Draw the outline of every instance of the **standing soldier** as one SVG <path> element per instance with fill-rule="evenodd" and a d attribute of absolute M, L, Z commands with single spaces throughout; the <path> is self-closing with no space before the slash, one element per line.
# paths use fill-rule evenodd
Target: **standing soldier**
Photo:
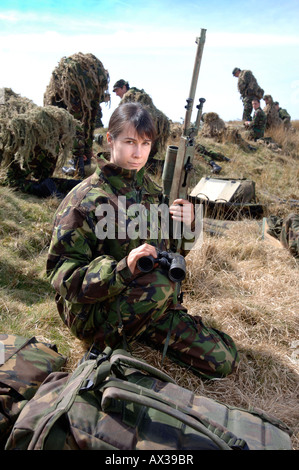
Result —
<path fill-rule="evenodd" d="M 52 77 L 44 95 L 44 105 L 51 105 L 60 107 L 66 109 L 76 119 L 82 123 L 82 130 L 78 127 L 73 152 L 75 165 L 80 177 L 84 177 L 85 173 L 84 166 L 91 164 L 93 138 L 93 134 L 95 126 L 95 121 L 98 111 L 100 103 L 106 101 L 105 92 L 108 86 L 109 76 L 102 63 L 92 54 L 86 54 L 78 53 L 68 57 L 63 57 L 60 61 L 58 65 L 52 73 Z"/>
<path fill-rule="evenodd" d="M 232 75 L 238 78 L 238 89 L 240 93 L 243 103 L 243 108 L 244 108 L 242 117 L 243 121 L 251 121 L 251 114 L 253 109 L 252 102 L 255 98 L 260 99 L 263 97 L 264 91 L 258 84 L 256 79 L 250 70 L 242 70 L 237 67 L 233 69 Z"/>

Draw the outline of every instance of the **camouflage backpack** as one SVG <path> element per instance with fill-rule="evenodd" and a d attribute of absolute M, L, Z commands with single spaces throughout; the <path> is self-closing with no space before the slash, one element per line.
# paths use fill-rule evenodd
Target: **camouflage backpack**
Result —
<path fill-rule="evenodd" d="M 14 426 L 6 445 L 6 450 L 159 450 L 173 450 L 240 449 L 244 450 L 263 449 L 291 449 L 290 438 L 283 423 L 271 419 L 265 415 L 228 406 L 205 397 L 196 395 L 192 392 L 179 386 L 167 375 L 143 361 L 135 358 L 125 351 L 121 350 L 112 351 L 108 348 L 94 359 L 88 359 L 80 363 L 72 374 L 58 373 L 51 374 L 41 386 L 33 399 L 26 404 Z"/>
<path fill-rule="evenodd" d="M 36 391 L 43 381 L 51 372 L 59 370 L 64 364 L 66 359 L 57 352 L 55 346 L 37 341 L 35 337 L 29 339 L 14 335 L 4 334 L 0 334 L 0 449 L 4 447 L 7 438 L 18 416 L 25 405 L 34 395 Z"/>

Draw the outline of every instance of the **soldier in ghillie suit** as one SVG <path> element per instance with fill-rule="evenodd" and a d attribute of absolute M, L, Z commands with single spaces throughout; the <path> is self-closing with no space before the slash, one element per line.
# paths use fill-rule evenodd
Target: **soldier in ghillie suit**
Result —
<path fill-rule="evenodd" d="M 278 113 L 279 117 L 281 120 L 286 130 L 291 128 L 291 117 L 289 113 L 288 113 L 286 109 L 282 109 L 279 105 L 279 102 L 275 101 L 274 104 Z"/>
<path fill-rule="evenodd" d="M 95 122 L 100 103 L 105 101 L 105 92 L 108 86 L 109 76 L 102 63 L 92 54 L 86 54 L 78 53 L 68 57 L 63 57 L 60 61 L 58 65 L 52 73 L 52 77 L 44 95 L 44 105 L 51 105 L 60 107 L 68 110 L 76 119 L 82 123 L 82 129 L 77 131 L 73 153 L 75 165 L 80 177 L 85 177 L 84 165 L 90 165 L 91 161 L 92 153 L 93 134 L 95 126 Z"/>
<path fill-rule="evenodd" d="M 0 88 L 0 166 L 3 159 L 3 155 L 6 148 L 6 163 L 8 163 L 8 150 L 13 144 L 13 137 L 8 138 L 7 131 L 7 126 L 11 119 L 19 114 L 25 113 L 37 107 L 37 105 L 27 98 L 23 97 L 16 93 L 10 88 Z"/>
<path fill-rule="evenodd" d="M 260 102 L 257 98 L 252 101 L 253 110 L 254 108 L 254 113 L 253 117 L 251 121 L 247 121 L 244 123 L 245 127 L 250 131 L 247 133 L 247 137 L 249 140 L 253 140 L 255 141 L 259 139 L 264 137 L 264 134 L 266 126 L 266 122 L 267 118 L 265 113 L 264 112 L 260 107 Z"/>
<path fill-rule="evenodd" d="M 201 134 L 205 137 L 214 138 L 216 138 L 216 140 L 221 140 L 226 128 L 225 122 L 221 119 L 217 113 L 213 112 L 204 113 L 204 114 L 202 118 L 203 122 L 203 125 L 201 130 Z"/>
<path fill-rule="evenodd" d="M 57 210 L 47 264 L 47 275 L 57 293 L 56 300 L 59 313 L 64 322 L 77 337 L 91 343 L 101 350 L 107 345 L 114 349 L 138 339 L 160 349 L 166 346 L 168 356 L 195 373 L 206 378 L 221 377 L 233 372 L 238 356 L 233 340 L 226 334 L 204 325 L 200 317 L 188 314 L 178 295 L 178 283 L 169 279 L 169 271 L 156 262 L 151 272 L 143 273 L 137 266 L 141 258 L 151 256 L 156 259 L 158 250 L 166 251 L 177 241 L 167 237 L 162 237 L 161 218 L 157 217 L 154 231 L 151 216 L 152 207 L 160 204 L 161 189 L 152 181 L 143 169 L 150 152 L 151 142 L 155 142 L 155 127 L 149 112 L 140 103 L 126 103 L 116 108 L 110 119 L 107 138 L 111 153 L 109 162 L 99 155 L 97 171 L 71 191 Z M 194 223 L 193 204 L 180 198 L 169 209 L 172 218 L 190 228 Z M 143 224 L 143 231 L 136 231 L 136 209 L 139 213 L 137 225 Z M 186 240 L 181 239 L 181 255 L 185 254 Z"/>
<path fill-rule="evenodd" d="M 250 70 L 242 70 L 237 67 L 233 69 L 232 75 L 238 78 L 238 89 L 240 93 L 243 103 L 243 115 L 242 117 L 243 121 L 251 121 L 252 105 L 252 100 L 256 98 L 260 99 L 263 97 L 264 91 L 258 84 L 256 79 Z"/>
<path fill-rule="evenodd" d="M 266 129 L 268 129 L 278 127 L 282 124 L 282 122 L 279 116 L 279 113 L 271 95 L 265 95 L 264 98 L 266 105 L 263 110 L 266 115 L 267 120 L 266 121 Z"/>
<path fill-rule="evenodd" d="M 238 129 L 237 130 L 234 126 L 226 125 L 224 121 L 220 118 L 218 114 L 214 112 L 210 112 L 208 113 L 204 113 L 202 117 L 203 125 L 200 131 L 200 134 L 205 137 L 212 138 L 217 142 L 222 143 L 233 143 L 237 145 L 244 151 L 250 151 L 254 148 L 246 142 L 242 137 Z M 227 161 L 225 156 L 218 155 L 214 155 L 216 160 Z"/>
<path fill-rule="evenodd" d="M 6 184 L 28 193 L 42 197 L 53 195 L 60 197 L 66 194 L 74 185 L 78 184 L 80 180 L 70 180 L 62 178 L 54 178 L 53 175 L 57 167 L 58 159 L 62 165 L 72 149 L 77 129 L 81 125 L 66 110 L 57 108 L 52 106 L 42 107 L 35 106 L 27 112 L 22 114 L 17 114 L 10 120 L 0 118 L 0 162 L 6 170 Z"/>

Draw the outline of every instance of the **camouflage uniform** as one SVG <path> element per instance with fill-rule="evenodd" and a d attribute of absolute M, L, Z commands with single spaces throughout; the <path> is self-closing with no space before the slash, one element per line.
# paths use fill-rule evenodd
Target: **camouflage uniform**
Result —
<path fill-rule="evenodd" d="M 291 127 L 291 117 L 287 111 L 286 109 L 279 108 L 278 113 L 279 113 L 279 117 L 282 121 L 286 129 Z"/>
<path fill-rule="evenodd" d="M 237 350 L 232 340 L 228 335 L 203 325 L 200 317 L 190 316 L 177 300 L 177 284 L 170 281 L 166 272 L 159 267 L 146 274 L 132 275 L 127 265 L 127 256 L 130 251 L 146 241 L 161 250 L 170 249 L 172 241 L 161 238 L 161 227 L 157 230 L 158 239 L 151 238 L 149 229 L 150 205 L 160 203 L 161 188 L 151 181 L 142 168 L 139 172 L 123 169 L 99 157 L 96 172 L 72 190 L 58 208 L 55 219 L 53 236 L 49 250 L 47 265 L 47 274 L 57 293 L 56 300 L 59 313 L 64 322 L 77 337 L 96 344 L 98 348 L 103 349 L 105 345 L 115 348 L 121 346 L 124 339 L 129 342 L 137 338 L 159 348 L 168 341 L 167 355 L 177 362 L 188 366 L 192 371 L 205 377 L 221 377 L 233 371 L 237 360 Z M 122 195 L 126 205 L 126 218 L 124 224 L 116 223 L 114 238 L 110 236 L 102 239 L 98 236 L 97 225 L 103 222 L 103 216 L 97 215 L 101 204 L 108 204 L 116 213 L 116 222 L 118 222 L 120 212 L 119 199 Z M 135 218 L 128 213 L 131 204 L 141 203 L 145 209 L 146 227 L 147 233 L 141 238 L 129 237 L 127 227 Z"/>
<path fill-rule="evenodd" d="M 252 100 L 255 98 L 261 99 L 263 96 L 264 90 L 261 89 L 256 80 L 254 76 L 250 70 L 242 70 L 238 78 L 238 89 L 241 95 L 243 103 L 243 107 L 244 107 L 242 119 L 245 121 L 251 121 L 252 105 Z"/>
<path fill-rule="evenodd" d="M 253 118 L 248 127 L 249 129 L 248 135 L 247 137 L 251 140 L 255 140 L 255 141 L 260 138 L 264 137 L 264 134 L 266 126 L 267 117 L 263 110 L 259 107 L 259 108 L 255 110 Z"/>
<path fill-rule="evenodd" d="M 205 149 L 207 148 L 200 144 L 196 144 L 196 152 L 200 154 L 199 155 L 203 157 L 206 162 L 212 167 L 212 172 L 215 173 L 219 173 L 221 170 L 221 166 L 217 165 L 214 161 L 224 161 L 228 162 L 231 160 L 221 153 L 210 149 L 211 150 Z"/>

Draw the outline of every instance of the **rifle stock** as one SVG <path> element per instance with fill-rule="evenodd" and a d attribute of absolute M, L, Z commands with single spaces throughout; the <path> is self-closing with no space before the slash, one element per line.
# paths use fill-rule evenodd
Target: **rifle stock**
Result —
<path fill-rule="evenodd" d="M 203 108 L 204 98 L 200 98 L 200 103 L 197 107 L 198 111 L 196 121 L 194 126 L 190 125 L 193 106 L 202 56 L 204 47 L 206 30 L 202 28 L 200 37 L 196 38 L 197 50 L 189 94 L 189 98 L 187 99 L 186 112 L 183 132 L 178 147 L 174 146 L 169 146 L 167 150 L 162 178 L 163 184 L 163 193 L 170 205 L 175 199 L 180 198 L 187 199 L 189 182 L 195 148 L 193 143 L 198 131 Z"/>

